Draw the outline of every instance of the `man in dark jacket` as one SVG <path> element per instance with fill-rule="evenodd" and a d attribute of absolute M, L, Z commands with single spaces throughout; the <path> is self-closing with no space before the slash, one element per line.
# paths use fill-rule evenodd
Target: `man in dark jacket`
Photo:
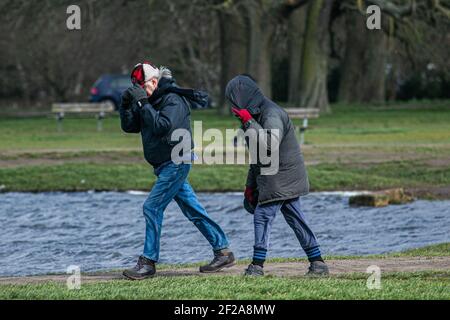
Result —
<path fill-rule="evenodd" d="M 261 152 L 259 152 L 256 161 L 252 161 L 248 174 L 244 196 L 246 201 L 254 210 L 254 218 L 255 240 L 253 260 L 245 272 L 246 275 L 263 275 L 263 268 L 269 243 L 269 237 L 273 220 L 280 209 L 288 224 L 295 233 L 310 262 L 308 275 L 317 275 L 328 274 L 328 269 L 321 256 L 321 252 L 316 237 L 308 225 L 300 205 L 300 196 L 306 195 L 309 191 L 309 182 L 302 154 L 296 138 L 293 124 L 284 110 L 263 95 L 256 83 L 250 76 L 240 75 L 231 80 L 226 87 L 226 97 L 232 105 L 232 111 L 242 122 L 249 144 L 257 144 L 258 148 L 265 148 L 267 153 L 278 157 L 278 170 L 270 172 L 263 172 L 267 166 L 260 161 Z M 251 135 L 246 134 L 254 129 L 255 134 Z M 266 132 L 266 139 L 262 134 Z M 270 132 L 276 132 L 273 136 Z"/>
<path fill-rule="evenodd" d="M 180 91 L 172 78 L 171 71 L 163 67 L 157 68 L 149 63 L 143 63 L 135 66 L 131 76 L 134 85 L 125 91 L 122 96 L 122 103 L 119 109 L 122 129 L 129 133 L 141 133 L 145 159 L 153 166 L 157 180 L 143 206 L 143 211 L 146 222 L 146 229 L 144 249 L 135 267 L 124 271 L 123 274 L 130 279 L 138 280 L 153 276 L 156 272 L 155 265 L 159 258 L 161 229 L 164 211 L 173 198 L 183 213 L 199 230 L 212 246 L 214 253 L 214 259 L 207 265 L 200 267 L 200 272 L 215 272 L 234 264 L 234 255 L 229 249 L 229 242 L 223 231 L 208 215 L 204 207 L 200 204 L 194 191 L 187 180 L 188 175 L 191 168 L 192 152 L 193 148 L 190 123 L 190 107 L 186 99 L 179 94 L 175 93 Z M 182 141 L 172 141 L 171 136 L 175 129 L 184 129 L 188 134 L 189 146 L 189 155 L 181 155 L 182 161 L 173 161 L 172 151 L 177 143 Z"/>

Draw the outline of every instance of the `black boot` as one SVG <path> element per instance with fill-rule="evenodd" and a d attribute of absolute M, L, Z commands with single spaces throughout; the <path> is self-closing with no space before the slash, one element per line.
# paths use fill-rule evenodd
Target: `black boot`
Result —
<path fill-rule="evenodd" d="M 132 280 L 141 280 L 152 277 L 156 272 L 155 263 L 155 262 L 143 256 L 140 256 L 136 265 L 134 268 L 128 269 L 123 271 L 123 275 L 128 278 Z"/>
<path fill-rule="evenodd" d="M 313 261 L 310 263 L 310 267 L 308 269 L 308 273 L 307 271 L 306 276 L 326 276 L 329 274 L 329 270 L 328 267 L 324 261 Z"/>
<path fill-rule="evenodd" d="M 259 265 L 254 264 L 250 264 L 246 270 L 244 271 L 244 275 L 247 276 L 264 276 L 264 274 L 263 267 Z"/>
<path fill-rule="evenodd" d="M 202 266 L 199 268 L 200 272 L 205 273 L 212 273 L 217 272 L 225 268 L 231 267 L 235 265 L 235 261 L 234 254 L 230 251 L 226 249 L 222 250 L 216 251 L 214 253 L 214 258 L 209 264 Z"/>

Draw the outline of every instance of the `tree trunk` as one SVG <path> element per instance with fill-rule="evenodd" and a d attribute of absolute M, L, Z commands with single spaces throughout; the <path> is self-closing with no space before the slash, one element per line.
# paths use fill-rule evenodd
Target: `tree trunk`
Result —
<path fill-rule="evenodd" d="M 247 64 L 247 72 L 257 80 L 258 84 L 265 96 L 271 98 L 272 94 L 271 85 L 271 73 L 272 51 L 272 40 L 274 29 L 274 25 L 269 16 L 265 12 L 264 5 L 259 3 L 259 1 L 247 1 L 247 15 L 249 32 Z"/>
<path fill-rule="evenodd" d="M 304 37 L 307 13 L 307 5 L 297 9 L 290 14 L 288 24 L 288 29 L 289 71 L 288 103 L 294 107 L 300 105 L 300 99 L 299 88 L 303 46 L 304 42 Z"/>
<path fill-rule="evenodd" d="M 342 65 L 338 96 L 338 101 L 348 103 L 373 102 L 380 103 L 385 101 L 385 73 L 387 54 L 387 38 L 382 30 L 370 30 L 366 28 L 364 16 L 357 12 L 349 12 L 346 18 L 347 36 L 347 42 L 344 60 Z"/>
<path fill-rule="evenodd" d="M 318 108 L 323 112 L 329 112 L 329 106 L 327 86 L 327 68 L 328 62 L 329 40 L 328 27 L 333 0 L 315 0 L 309 5 L 306 26 L 302 58 L 300 80 L 300 103 L 299 107 L 308 108 Z"/>
<path fill-rule="evenodd" d="M 29 105 L 31 101 L 30 94 L 30 88 L 27 75 L 22 64 L 17 56 L 16 57 L 16 68 L 20 82 L 19 82 L 23 95 L 24 101 L 27 106 Z"/>
<path fill-rule="evenodd" d="M 247 42 L 244 17 L 236 12 L 221 12 L 219 12 L 220 30 L 221 71 L 221 97 L 218 110 L 220 114 L 229 114 L 231 109 L 227 107 L 224 94 L 227 83 L 236 75 L 246 72 L 247 53 L 246 46 Z"/>

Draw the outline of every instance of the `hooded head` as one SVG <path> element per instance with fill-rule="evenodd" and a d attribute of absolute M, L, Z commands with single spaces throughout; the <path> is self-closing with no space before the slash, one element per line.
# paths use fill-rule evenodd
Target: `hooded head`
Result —
<path fill-rule="evenodd" d="M 242 109 L 247 109 L 251 114 L 255 115 L 260 113 L 260 107 L 264 101 L 265 97 L 256 83 L 250 76 L 246 75 L 238 75 L 229 82 L 226 87 L 225 94 L 226 99 L 235 107 Z"/>

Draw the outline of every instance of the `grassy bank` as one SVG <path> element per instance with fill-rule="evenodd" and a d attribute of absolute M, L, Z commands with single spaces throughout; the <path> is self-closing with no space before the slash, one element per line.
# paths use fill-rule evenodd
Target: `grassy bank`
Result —
<path fill-rule="evenodd" d="M 329 190 L 379 189 L 397 187 L 415 190 L 420 197 L 437 198 L 450 198 L 450 101 L 390 105 L 386 107 L 333 105 L 333 112 L 310 121 L 310 127 L 306 134 L 306 145 L 302 148 L 308 165 L 312 189 L 316 191 Z M 95 119 L 85 119 L 67 118 L 64 122 L 64 132 L 57 132 L 55 120 L 50 118 L 32 118 L 28 119 L 0 118 L 0 191 L 40 191 L 125 190 L 133 189 L 148 190 L 154 181 L 151 170 L 142 157 L 140 136 L 121 133 L 118 116 L 106 118 L 103 132 L 97 132 Z M 247 169 L 241 165 L 195 165 L 190 177 L 195 188 L 200 191 L 235 191 L 242 190 Z M 203 129 L 216 128 L 221 130 L 238 128 L 238 122 L 232 117 L 217 116 L 214 110 L 193 111 L 193 121 L 202 121 Z"/>
<path fill-rule="evenodd" d="M 0 285 L 0 299 L 450 299 L 450 270 L 446 271 L 408 272 L 382 273 L 381 290 L 369 290 L 366 285 L 368 274 L 358 273 L 352 273 L 337 275 L 326 278 L 284 277 L 267 276 L 262 278 L 248 278 L 240 276 L 227 275 L 165 277 L 157 277 L 139 282 L 133 282 L 125 280 L 117 280 L 99 283 L 89 283 L 83 284 L 80 290 L 67 290 L 65 284 L 53 283 L 18 285 Z M 387 258 L 392 257 L 416 257 L 449 256 L 450 243 L 445 243 L 383 256 Z M 277 259 L 270 262 L 282 262 L 286 259 Z M 359 259 L 356 257 L 340 257 L 344 259 Z M 160 270 L 172 267 L 161 265 Z"/>
<path fill-rule="evenodd" d="M 0 169 L 0 181 L 3 186 L 3 191 L 59 191 L 108 190 L 149 190 L 154 182 L 155 178 L 150 167 L 144 163 L 106 165 L 95 163 L 66 163 L 68 164 L 54 165 L 26 166 Z M 419 162 L 393 162 L 356 166 L 352 164 L 324 164 L 312 165 L 308 167 L 312 190 L 316 191 L 333 190 L 369 190 L 382 189 L 394 187 L 431 189 L 439 186 L 444 187 L 449 185 L 450 177 L 450 170 L 445 167 L 431 167 Z M 217 166 L 195 165 L 190 175 L 190 180 L 195 189 L 199 191 L 231 191 L 242 190 L 247 172 L 247 166 L 227 165 Z M 428 196 L 433 198 L 433 193 Z"/>
<path fill-rule="evenodd" d="M 1 287 L 0 299 L 209 299 L 337 299 L 450 299 L 450 272 L 419 272 L 415 273 L 393 273 L 384 275 L 381 290 L 370 290 L 366 288 L 367 274 L 355 274 L 324 279 L 284 278 L 265 277 L 261 279 L 247 278 L 240 276 L 212 276 L 208 277 L 192 276 L 180 278 L 175 277 L 169 278 L 159 277 L 141 282 L 132 282 L 125 280 L 120 280 L 104 283 L 84 284 L 80 290 L 68 291 L 65 285 L 52 283 L 21 286 L 7 285 Z"/>

